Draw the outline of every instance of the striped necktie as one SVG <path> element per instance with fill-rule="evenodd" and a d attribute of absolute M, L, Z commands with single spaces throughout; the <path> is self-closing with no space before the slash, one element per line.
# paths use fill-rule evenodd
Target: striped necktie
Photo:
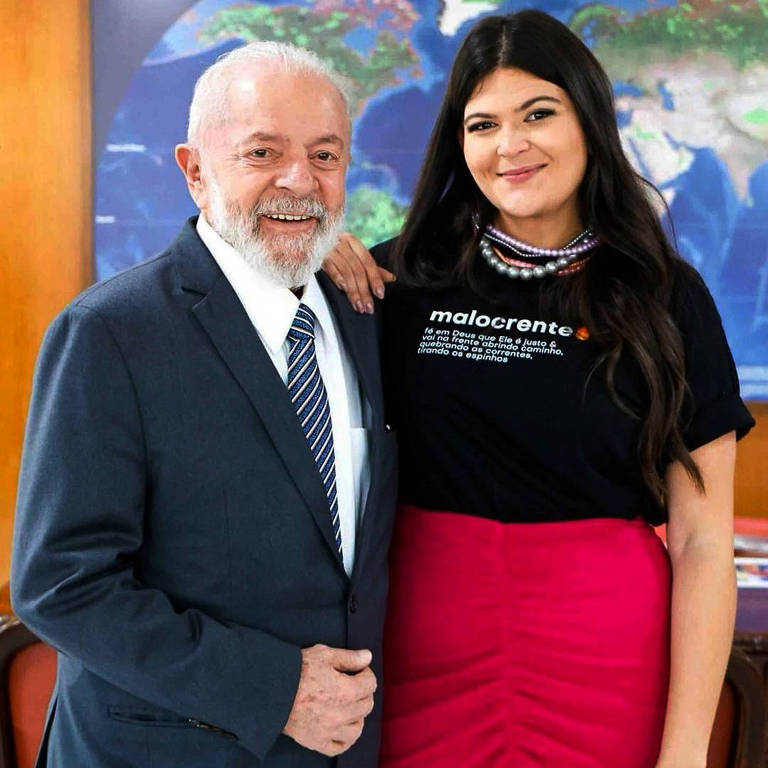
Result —
<path fill-rule="evenodd" d="M 288 361 L 287 390 L 296 410 L 299 421 L 316 463 L 328 498 L 336 547 L 342 554 L 342 546 L 336 485 L 336 475 L 331 416 L 327 394 L 316 359 L 314 324 L 315 318 L 311 310 L 301 302 L 288 335 L 292 345 L 289 352 Z"/>

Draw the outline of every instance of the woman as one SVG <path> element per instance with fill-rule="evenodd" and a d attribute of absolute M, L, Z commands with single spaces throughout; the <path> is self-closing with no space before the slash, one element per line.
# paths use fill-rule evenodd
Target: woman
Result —
<path fill-rule="evenodd" d="M 388 768 L 592 766 L 603 768 L 705 768 L 708 741 L 732 637 L 736 590 L 732 562 L 732 489 L 735 443 L 754 423 L 739 397 L 736 374 L 716 309 L 702 281 L 668 244 L 646 191 L 621 150 L 609 81 L 592 54 L 565 26 L 541 12 L 526 11 L 479 21 L 458 51 L 405 226 L 398 239 L 373 250 L 378 262 L 391 265 L 398 278 L 384 302 L 384 369 L 390 421 L 398 429 L 401 454 L 401 505 L 394 539 L 385 662 L 385 701 L 382 764 Z M 356 301 L 374 268 L 358 242 L 347 237 L 336 249 L 325 269 Z M 668 522 L 668 552 L 650 526 Z"/>

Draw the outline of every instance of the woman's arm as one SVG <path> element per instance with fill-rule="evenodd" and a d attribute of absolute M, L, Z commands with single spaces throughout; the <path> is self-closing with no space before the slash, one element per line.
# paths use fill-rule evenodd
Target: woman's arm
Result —
<path fill-rule="evenodd" d="M 731 432 L 693 451 L 692 456 L 700 469 L 705 485 L 705 494 L 698 490 L 679 463 L 671 464 L 666 474 L 669 520 L 667 538 L 673 573 L 671 616 L 671 669 L 668 702 L 661 749 L 656 768 L 705 768 L 710 734 L 732 642 L 736 602 L 736 587 L 733 557 L 733 479 L 735 459 L 735 434 Z"/>

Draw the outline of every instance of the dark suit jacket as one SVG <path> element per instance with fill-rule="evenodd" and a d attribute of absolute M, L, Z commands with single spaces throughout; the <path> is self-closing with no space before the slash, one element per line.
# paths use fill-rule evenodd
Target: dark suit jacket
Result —
<path fill-rule="evenodd" d="M 47 765 L 56 767 L 221 768 L 334 765 L 334 761 L 305 749 L 282 734 L 300 676 L 300 648 L 316 644 L 373 650 L 373 670 L 381 678 L 381 637 L 387 585 L 386 561 L 396 493 L 395 440 L 384 423 L 375 318 L 355 314 L 323 274 L 319 276 L 368 402 L 371 485 L 358 537 L 354 571 L 348 579 L 334 545 L 326 493 L 284 386 L 235 293 L 195 231 L 193 218 L 166 252 L 87 290 L 59 315 L 46 333 L 36 371 L 21 471 L 11 578 L 13 605 L 24 622 L 59 651 L 58 679 L 47 727 Z M 377 762 L 381 701 L 379 693 L 360 740 L 338 760 L 339 767 L 374 768 Z"/>

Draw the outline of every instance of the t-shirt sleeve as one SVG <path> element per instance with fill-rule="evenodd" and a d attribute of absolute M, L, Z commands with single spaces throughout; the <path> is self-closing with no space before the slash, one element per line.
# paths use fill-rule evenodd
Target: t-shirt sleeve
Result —
<path fill-rule="evenodd" d="M 740 397 L 737 372 L 717 308 L 709 291 L 700 275 L 692 269 L 686 269 L 679 280 L 673 307 L 673 313 L 683 339 L 686 378 L 688 387 L 682 412 L 681 428 L 685 445 L 691 451 L 731 431 L 735 431 L 738 440 L 746 435 L 756 423 Z"/>

